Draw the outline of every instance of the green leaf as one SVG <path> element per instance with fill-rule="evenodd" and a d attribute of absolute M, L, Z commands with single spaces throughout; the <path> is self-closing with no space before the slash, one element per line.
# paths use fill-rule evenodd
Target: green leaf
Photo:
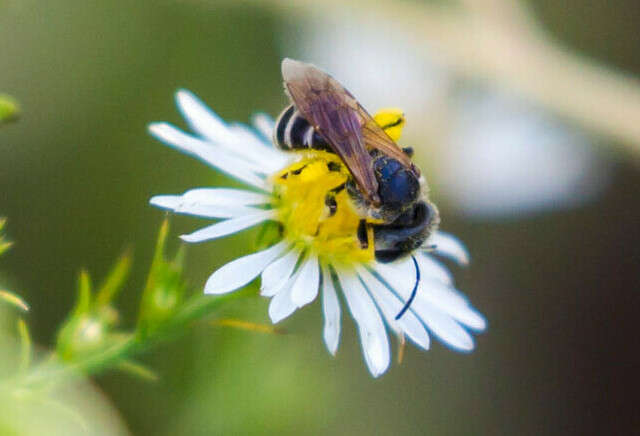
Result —
<path fill-rule="evenodd" d="M 121 370 L 144 380 L 152 382 L 156 382 L 159 378 L 155 372 L 149 368 L 133 360 L 124 360 L 118 363 L 117 368 Z"/>
<path fill-rule="evenodd" d="M 0 290 L 0 299 L 20 309 L 25 312 L 29 311 L 29 307 L 27 303 L 23 299 L 17 295 L 9 291 L 5 290 Z"/>
<path fill-rule="evenodd" d="M 77 317 L 83 314 L 87 313 L 91 310 L 92 302 L 92 298 L 91 291 L 92 287 L 89 273 L 83 269 L 80 273 L 78 279 L 78 296 L 76 304 L 73 312 L 72 317 Z"/>
<path fill-rule="evenodd" d="M 20 340 L 20 349 L 21 347 L 20 356 L 20 371 L 26 371 L 29 367 L 31 363 L 32 349 L 32 342 L 28 327 L 26 323 L 23 319 L 18 319 L 18 329 Z"/>
<path fill-rule="evenodd" d="M 0 237 L 0 255 L 4 254 L 13 244 L 11 242 L 7 242 L 3 241 Z"/>
<path fill-rule="evenodd" d="M 126 250 L 121 256 L 115 264 L 97 293 L 96 300 L 96 306 L 105 306 L 109 304 L 117 294 L 128 277 L 131 268 L 132 260 L 132 256 L 130 250 Z"/>
<path fill-rule="evenodd" d="M 0 255 L 1 255 L 5 252 L 12 246 L 12 242 L 6 241 L 6 240 L 2 234 L 2 231 L 6 223 L 6 218 L 0 218 Z"/>
<path fill-rule="evenodd" d="M 7 122 L 14 121 L 18 119 L 20 114 L 20 109 L 18 104 L 16 100 L 11 97 L 7 95 L 0 95 L 0 124 L 7 123 Z"/>

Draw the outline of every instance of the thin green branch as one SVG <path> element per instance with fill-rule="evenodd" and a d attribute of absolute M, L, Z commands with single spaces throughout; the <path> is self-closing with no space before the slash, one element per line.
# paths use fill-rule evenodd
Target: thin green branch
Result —
<path fill-rule="evenodd" d="M 136 335 L 126 336 L 101 352 L 91 354 L 76 361 L 68 363 L 53 359 L 47 361 L 24 376 L 18 383 L 20 387 L 35 388 L 43 385 L 56 384 L 83 375 L 95 375 L 105 370 L 113 368 L 134 357 L 156 344 L 184 333 L 191 324 L 213 313 L 224 304 L 247 294 L 246 291 L 219 296 L 203 296 L 199 295 L 186 302 L 182 309 L 178 311 L 171 320 L 148 336 L 142 337 Z"/>

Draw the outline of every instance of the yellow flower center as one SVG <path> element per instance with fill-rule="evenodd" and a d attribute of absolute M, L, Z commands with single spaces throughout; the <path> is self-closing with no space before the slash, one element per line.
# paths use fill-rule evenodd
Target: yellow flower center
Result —
<path fill-rule="evenodd" d="M 347 191 L 345 184 L 349 177 L 349 172 L 337 155 L 317 150 L 301 151 L 302 159 L 274 175 L 272 179 L 276 201 L 274 205 L 279 214 L 279 219 L 283 226 L 283 237 L 301 248 L 309 250 L 327 262 L 342 264 L 365 263 L 374 259 L 373 231 L 370 226 L 366 226 L 367 243 L 363 244 L 358 237 L 358 228 L 363 217 L 359 212 Z"/>
<path fill-rule="evenodd" d="M 357 263 L 366 263 L 374 259 L 374 245 L 372 224 L 379 222 L 368 217 L 363 211 L 359 211 L 344 186 L 351 174 L 337 155 L 317 150 L 300 151 L 301 159 L 273 176 L 271 180 L 274 186 L 274 207 L 278 210 L 279 220 L 283 226 L 283 237 L 296 246 L 314 253 L 322 260 L 335 264 L 350 265 Z M 385 108 L 375 114 L 374 118 L 378 125 L 396 142 L 399 138 L 405 123 L 404 112 L 396 108 Z M 366 240 L 363 244 L 364 235 L 358 236 L 360 222 L 366 218 Z"/>

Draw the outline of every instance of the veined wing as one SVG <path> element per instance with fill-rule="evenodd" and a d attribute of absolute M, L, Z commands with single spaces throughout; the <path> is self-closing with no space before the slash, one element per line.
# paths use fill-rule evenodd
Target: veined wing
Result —
<path fill-rule="evenodd" d="M 330 76 L 312 65 L 284 58 L 282 65 L 282 72 L 286 89 L 293 103 L 301 114 L 329 143 L 331 147 L 340 157 L 348 168 L 365 197 L 375 204 L 379 204 L 378 185 L 373 168 L 373 160 L 367 149 L 363 131 L 373 132 L 370 136 L 376 138 L 376 144 L 381 141 L 376 136 L 380 133 L 367 126 L 369 118 L 375 124 L 374 120 L 369 116 L 349 92 Z"/>

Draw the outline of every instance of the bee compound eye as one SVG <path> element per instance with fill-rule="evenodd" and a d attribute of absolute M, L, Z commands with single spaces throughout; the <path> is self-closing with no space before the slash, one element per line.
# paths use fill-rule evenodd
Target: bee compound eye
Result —
<path fill-rule="evenodd" d="M 386 177 L 382 177 L 379 181 L 379 194 L 382 202 L 386 207 L 400 208 L 416 200 L 420 189 L 418 181 L 414 174 L 404 168 L 400 168 L 395 171 Z"/>

